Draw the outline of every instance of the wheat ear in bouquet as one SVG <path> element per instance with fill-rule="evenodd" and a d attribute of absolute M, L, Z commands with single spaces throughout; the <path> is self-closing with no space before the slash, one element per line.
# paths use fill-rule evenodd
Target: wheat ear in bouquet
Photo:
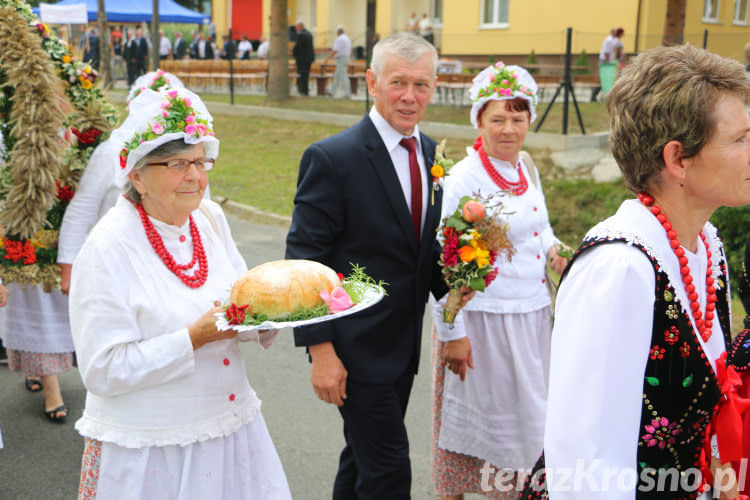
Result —
<path fill-rule="evenodd" d="M 494 265 L 498 257 L 502 255 L 510 261 L 515 250 L 507 236 L 507 226 L 499 216 L 502 206 L 500 202 L 494 202 L 491 196 L 484 198 L 476 194 L 472 197 L 466 196 L 462 198 L 456 211 L 444 219 L 439 229 L 441 237 L 442 251 L 440 262 L 444 279 L 449 287 L 449 295 L 444 307 L 443 321 L 452 325 L 462 306 L 462 294 L 459 289 L 463 286 L 467 286 L 473 290 L 482 292 L 496 277 L 498 272 Z"/>

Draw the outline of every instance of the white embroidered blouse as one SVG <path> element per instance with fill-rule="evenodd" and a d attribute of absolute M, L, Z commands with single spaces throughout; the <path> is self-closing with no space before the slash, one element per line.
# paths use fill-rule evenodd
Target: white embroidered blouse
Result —
<path fill-rule="evenodd" d="M 198 289 L 189 288 L 167 268 L 150 245 L 135 207 L 121 196 L 112 210 L 94 227 L 74 263 L 70 296 L 70 317 L 80 373 L 87 390 L 86 405 L 83 416 L 76 424 L 76 429 L 84 436 L 130 448 L 151 446 L 182 445 L 228 435 L 254 419 L 261 404 L 248 382 L 243 361 L 236 340 L 216 341 L 193 351 L 187 327 L 212 307 L 214 301 L 226 297 L 233 283 L 247 268 L 233 241 L 228 224 L 219 205 L 205 200 L 217 226 L 216 231 L 200 209 L 192 213 L 206 252 L 209 272 L 206 283 Z M 193 248 L 188 221 L 180 228 L 151 219 L 167 248 L 179 263 L 190 262 Z"/>

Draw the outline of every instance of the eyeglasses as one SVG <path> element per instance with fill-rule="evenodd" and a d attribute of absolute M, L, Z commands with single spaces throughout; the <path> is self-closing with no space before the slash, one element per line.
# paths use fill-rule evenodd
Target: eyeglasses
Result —
<path fill-rule="evenodd" d="M 190 165 L 195 165 L 198 170 L 209 171 L 214 167 L 215 160 L 211 158 L 203 158 L 201 159 L 190 160 L 184 159 L 174 159 L 167 162 L 155 163 L 151 163 L 148 165 L 159 166 L 166 166 L 170 171 L 182 173 L 186 172 Z"/>

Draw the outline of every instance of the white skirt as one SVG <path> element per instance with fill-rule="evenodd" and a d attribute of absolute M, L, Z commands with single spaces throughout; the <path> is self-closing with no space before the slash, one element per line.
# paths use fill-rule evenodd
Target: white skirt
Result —
<path fill-rule="evenodd" d="M 291 495 L 283 468 L 260 412 L 255 419 L 229 436 L 194 443 L 187 446 L 168 446 L 131 449 L 106 442 L 102 443 L 98 485 L 96 491 L 96 499 L 176 499 L 185 500 L 226 499 L 265 500 L 290 499 Z"/>
<path fill-rule="evenodd" d="M 498 467 L 507 467 L 515 470 L 531 468 L 542 453 L 548 384 L 552 322 L 550 307 L 527 313 L 496 314 L 478 311 L 463 311 L 466 331 L 471 342 L 474 369 L 468 369 L 466 379 L 462 382 L 458 375 L 446 370 L 441 423 L 438 444 L 439 448 L 480 458 Z"/>
<path fill-rule="evenodd" d="M 6 307 L 0 309 L 0 337 L 2 337 L 4 346 L 19 351 L 26 351 L 36 353 L 65 353 L 75 351 L 69 322 L 68 303 L 68 296 L 56 289 L 46 293 L 41 286 L 30 286 L 22 287 L 15 283 L 7 283 L 7 287 L 10 293 Z"/>

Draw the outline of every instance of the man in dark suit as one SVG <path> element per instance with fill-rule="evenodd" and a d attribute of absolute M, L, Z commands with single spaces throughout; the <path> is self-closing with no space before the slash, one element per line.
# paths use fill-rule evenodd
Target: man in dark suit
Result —
<path fill-rule="evenodd" d="M 220 58 L 227 60 L 232 59 L 232 60 L 236 58 L 236 47 L 234 41 L 229 38 L 229 35 L 223 35 L 223 46 L 220 53 Z"/>
<path fill-rule="evenodd" d="M 376 45 L 371 69 L 367 73 L 368 90 L 375 100 L 375 106 L 359 124 L 309 147 L 301 159 L 293 219 L 287 238 L 286 258 L 317 260 L 346 275 L 354 264 L 364 266 L 371 277 L 387 282 L 387 295 L 379 304 L 352 316 L 295 330 L 295 345 L 307 346 L 311 359 L 311 382 L 319 399 L 337 405 L 343 418 L 346 446 L 342 452 L 333 494 L 334 499 L 396 499 L 409 498 L 411 481 L 408 440 L 403 420 L 419 360 L 422 320 L 429 291 L 440 299 L 447 291 L 438 266 L 440 248 L 434 235 L 440 222 L 442 191 L 435 191 L 433 200 L 430 168 L 437 143 L 418 131 L 418 125 L 432 97 L 436 83 L 437 54 L 433 46 L 409 32 L 387 37 Z"/>
<path fill-rule="evenodd" d="M 149 46 L 147 40 L 142 35 L 142 30 L 137 28 L 135 36 L 135 43 L 137 50 L 136 56 L 137 70 L 137 75 L 140 76 L 147 72 L 149 63 Z"/>
<path fill-rule="evenodd" d="M 309 95 L 309 89 L 308 84 L 311 64 L 315 60 L 315 56 L 312 36 L 310 32 L 306 30 L 302 21 L 297 21 L 295 26 L 296 34 L 296 42 L 293 48 L 293 55 L 296 62 L 297 72 L 299 75 L 297 82 L 298 91 L 300 95 Z"/>
<path fill-rule="evenodd" d="M 205 34 L 200 31 L 198 40 L 191 49 L 191 59 L 214 59 L 214 54 L 212 45 L 210 41 L 211 40 L 207 40 Z"/>
<path fill-rule="evenodd" d="M 187 49 L 187 45 L 185 41 L 182 37 L 182 33 L 178 31 L 174 33 L 173 50 L 172 52 L 174 60 L 180 60 L 184 58 L 186 54 Z"/>
<path fill-rule="evenodd" d="M 128 83 L 128 87 L 132 86 L 138 76 L 138 45 L 132 31 L 128 30 L 127 33 L 127 40 L 124 45 L 123 51 L 126 64 Z"/>
<path fill-rule="evenodd" d="M 97 27 L 92 27 L 88 32 L 86 36 L 81 39 L 80 44 L 81 49 L 83 49 L 83 55 L 82 57 L 83 61 L 89 63 L 94 69 L 98 70 L 100 57 L 99 48 L 99 39 Z"/>

